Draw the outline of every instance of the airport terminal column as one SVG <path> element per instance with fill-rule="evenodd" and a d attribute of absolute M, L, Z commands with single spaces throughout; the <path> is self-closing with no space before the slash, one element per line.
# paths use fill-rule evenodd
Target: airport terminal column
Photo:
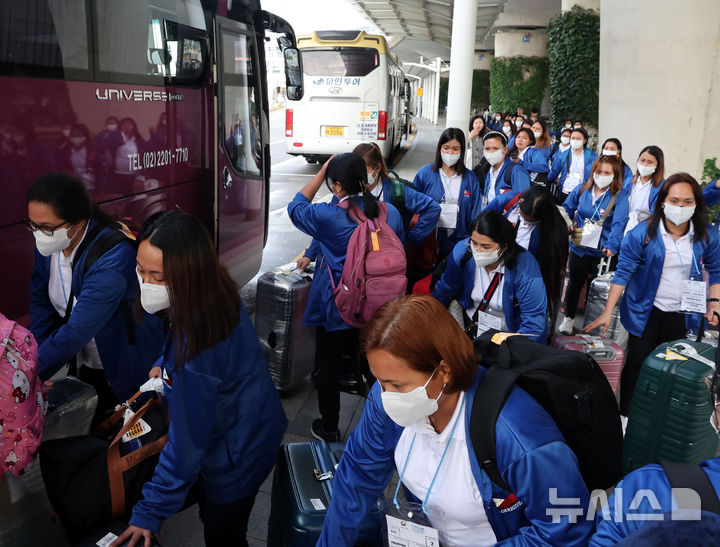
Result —
<path fill-rule="evenodd" d="M 464 130 L 468 127 L 470 111 L 473 73 L 473 67 L 477 14 L 477 0 L 456 0 L 454 4 L 452 27 L 452 34 L 448 96 L 448 105 L 446 127 L 458 127 Z"/>

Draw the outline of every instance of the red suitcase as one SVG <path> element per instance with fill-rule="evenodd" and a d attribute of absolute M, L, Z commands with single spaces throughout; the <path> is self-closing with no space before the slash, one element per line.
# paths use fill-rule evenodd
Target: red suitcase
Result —
<path fill-rule="evenodd" d="M 618 388 L 625 356 L 624 351 L 621 346 L 611 340 L 602 337 L 586 335 L 577 335 L 575 336 L 561 336 L 555 337 L 552 341 L 552 345 L 557 348 L 564 350 L 571 350 L 583 352 L 592 356 L 596 361 L 607 378 L 614 393 L 617 393 Z"/>

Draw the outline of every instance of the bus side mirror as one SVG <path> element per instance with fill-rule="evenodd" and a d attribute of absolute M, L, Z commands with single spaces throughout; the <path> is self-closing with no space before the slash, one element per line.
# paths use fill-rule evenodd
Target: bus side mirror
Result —
<path fill-rule="evenodd" d="M 288 47 L 283 50 L 285 72 L 286 76 L 286 87 L 287 99 L 295 101 L 302 99 L 304 93 L 303 82 L 303 74 L 301 58 L 299 50 L 293 47 Z"/>

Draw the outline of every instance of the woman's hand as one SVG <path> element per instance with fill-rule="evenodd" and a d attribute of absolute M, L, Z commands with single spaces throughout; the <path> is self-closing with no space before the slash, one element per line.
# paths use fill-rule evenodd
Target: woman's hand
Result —
<path fill-rule="evenodd" d="M 162 373 L 162 368 L 159 366 L 155 366 L 150 369 L 149 374 L 149 378 L 160 378 Z"/>
<path fill-rule="evenodd" d="M 474 128 L 470 131 L 469 136 L 469 140 L 471 140 L 478 137 L 480 132 L 480 129 L 478 128 Z"/>
<path fill-rule="evenodd" d="M 324 179 L 325 177 L 328 165 L 332 159 L 336 157 L 336 154 L 333 154 L 322 166 L 319 172 L 322 175 Z"/>
<path fill-rule="evenodd" d="M 128 547 L 151 547 L 153 540 L 162 546 L 162 543 L 158 534 L 149 530 L 130 525 L 109 547 L 119 547 L 126 541 L 128 541 Z"/>
<path fill-rule="evenodd" d="M 300 270 L 305 270 L 309 265 L 311 261 L 311 259 L 305 256 L 304 256 L 299 259 L 298 260 L 296 264 L 296 268 Z"/>
<path fill-rule="evenodd" d="M 610 249 L 604 248 L 603 247 L 602 252 L 605 257 L 613 257 L 614 255 L 614 254 Z"/>
<path fill-rule="evenodd" d="M 607 335 L 612 318 L 612 311 L 608 311 L 607 308 L 597 319 L 585 327 L 583 328 L 583 332 L 587 333 L 598 327 L 602 327 L 602 331 L 603 335 Z"/>
<path fill-rule="evenodd" d="M 720 316 L 720 303 L 716 302 L 707 302 L 707 312 L 705 316 L 711 326 L 717 326 L 719 322 Z"/>

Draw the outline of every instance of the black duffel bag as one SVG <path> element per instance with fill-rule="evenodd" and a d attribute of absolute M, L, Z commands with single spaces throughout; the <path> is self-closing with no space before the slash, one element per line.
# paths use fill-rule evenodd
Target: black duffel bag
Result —
<path fill-rule="evenodd" d="M 155 394 L 149 395 L 138 392 L 127 403 L 130 407 L 139 406 L 131 420 L 123 426 L 124 406 L 104 422 L 91 434 L 54 440 L 42 443 L 39 450 L 41 470 L 49 499 L 71 541 L 77 543 L 94 531 L 100 530 L 116 519 L 127 521 L 135 503 L 141 499 L 143 486 L 152 476 L 161 451 L 168 439 L 168 422 L 164 408 Z M 121 437 L 133 428 L 139 427 L 138 421 L 141 417 L 150 427 L 150 431 L 128 443 L 122 441 Z"/>

